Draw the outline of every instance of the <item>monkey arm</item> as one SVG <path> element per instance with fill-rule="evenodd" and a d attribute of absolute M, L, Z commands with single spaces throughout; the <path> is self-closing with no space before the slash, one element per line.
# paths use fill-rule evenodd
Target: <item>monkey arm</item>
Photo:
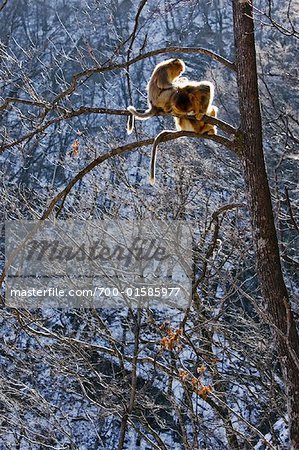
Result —
<path fill-rule="evenodd" d="M 236 135 L 238 134 L 238 129 L 235 128 L 231 125 L 224 121 L 217 118 L 212 117 L 208 115 L 203 115 L 201 119 L 203 122 L 215 125 L 221 129 L 223 131 L 229 134 Z M 193 115 L 178 115 L 170 114 L 162 112 L 158 112 L 157 116 L 166 116 L 177 117 L 186 119 L 191 120 L 197 120 L 195 116 Z"/>

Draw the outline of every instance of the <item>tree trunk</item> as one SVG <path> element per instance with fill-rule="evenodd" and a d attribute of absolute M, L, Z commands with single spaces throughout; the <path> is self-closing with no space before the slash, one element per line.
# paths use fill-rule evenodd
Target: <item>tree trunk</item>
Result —
<path fill-rule="evenodd" d="M 294 450 L 299 450 L 299 343 L 298 334 L 282 273 L 277 237 L 275 227 L 270 194 L 263 153 L 262 128 L 258 89 L 252 3 L 247 0 L 233 0 L 234 28 L 239 101 L 241 118 L 240 150 L 244 165 L 245 180 L 248 197 L 248 204 L 253 230 L 256 253 L 257 272 L 262 294 L 267 307 L 268 319 L 274 329 L 280 361 L 283 373 L 286 393 L 289 424 L 290 448 Z"/>

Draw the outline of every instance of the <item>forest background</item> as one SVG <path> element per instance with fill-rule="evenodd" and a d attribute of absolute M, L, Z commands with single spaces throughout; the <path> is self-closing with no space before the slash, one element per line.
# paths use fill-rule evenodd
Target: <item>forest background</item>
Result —
<path fill-rule="evenodd" d="M 240 66 L 251 59 L 235 51 L 237 2 L 191 0 L 135 1 L 125 0 L 47 1 L 4 0 L 0 6 L 0 94 L 1 228 L 4 239 L 4 220 L 62 219 L 182 220 L 195 223 L 197 240 L 194 246 L 193 304 L 189 311 L 154 309 L 43 309 L 29 310 L 4 307 L 1 312 L 1 399 L 0 448 L 27 449 L 212 449 L 296 449 L 299 444 L 299 430 L 290 426 L 299 416 L 288 390 L 288 375 L 283 364 L 282 347 L 286 340 L 293 368 L 294 386 L 299 384 L 297 335 L 290 333 L 273 320 L 259 270 L 253 199 L 248 196 L 248 176 L 244 182 L 243 161 L 237 153 L 215 141 L 187 136 L 159 144 L 156 187 L 148 184 L 149 155 L 153 139 L 162 129 L 174 129 L 172 117 L 157 117 L 137 124 L 133 136 L 126 135 L 127 105 L 132 104 L 141 109 L 146 107 L 146 83 L 156 63 L 171 57 L 180 57 L 187 65 L 186 77 L 196 80 L 208 79 L 215 84 L 215 104 L 219 109 L 219 119 L 242 131 L 245 125 L 241 87 Z M 255 44 L 264 154 L 280 253 L 279 258 L 288 294 L 285 309 L 286 317 L 298 322 L 298 290 L 296 248 L 298 229 L 296 218 L 298 122 L 298 0 L 283 2 L 262 0 L 254 4 Z M 224 64 L 206 50 L 232 63 Z M 258 169 L 254 176 L 264 178 Z"/>

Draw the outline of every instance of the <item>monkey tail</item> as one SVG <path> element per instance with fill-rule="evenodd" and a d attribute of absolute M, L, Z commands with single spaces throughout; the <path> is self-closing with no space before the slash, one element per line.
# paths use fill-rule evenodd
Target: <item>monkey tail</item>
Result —
<path fill-rule="evenodd" d="M 150 166 L 150 170 L 149 183 L 153 186 L 155 183 L 155 169 L 156 165 L 157 149 L 158 143 L 155 139 L 153 146 L 151 156 Z"/>
<path fill-rule="evenodd" d="M 140 120 L 146 120 L 149 118 L 153 117 L 156 113 L 156 108 L 152 107 L 147 110 L 143 112 L 138 112 L 135 108 L 134 106 L 128 106 L 127 109 L 131 114 Z"/>
<path fill-rule="evenodd" d="M 165 137 L 170 136 L 173 134 L 177 134 L 179 132 L 176 130 L 164 130 L 157 135 L 154 141 L 151 156 L 150 166 L 150 170 L 149 183 L 153 186 L 155 183 L 155 171 L 156 167 L 157 149 L 159 144 Z"/>
<path fill-rule="evenodd" d="M 132 133 L 134 126 L 135 121 L 134 116 L 133 114 L 129 114 L 127 121 L 127 134 L 130 135 Z"/>

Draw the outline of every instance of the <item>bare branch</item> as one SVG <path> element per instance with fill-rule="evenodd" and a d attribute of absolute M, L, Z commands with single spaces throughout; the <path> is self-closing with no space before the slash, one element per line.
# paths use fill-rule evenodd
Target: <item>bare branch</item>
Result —
<path fill-rule="evenodd" d="M 280 23 L 276 21 L 273 17 L 272 12 L 272 8 L 271 1 L 268 1 L 268 13 L 265 12 L 256 7 L 254 7 L 254 11 L 265 17 L 269 20 L 270 24 L 267 24 L 263 23 L 263 25 L 268 26 L 266 25 L 271 26 L 278 30 L 280 33 L 286 36 L 293 37 L 297 39 L 299 38 L 299 34 L 294 25 L 291 19 L 290 14 L 291 1 L 289 1 L 287 12 L 286 16 L 287 16 L 289 22 L 290 28 L 291 29 L 288 29 Z"/>
<path fill-rule="evenodd" d="M 235 71 L 235 66 L 232 62 L 212 51 L 199 47 L 190 48 L 188 47 L 169 47 L 155 50 L 145 53 L 123 63 L 117 64 L 113 64 L 111 60 L 109 65 L 101 67 L 95 67 L 79 72 L 73 76 L 71 81 L 69 87 L 54 98 L 53 103 L 57 103 L 62 99 L 72 94 L 78 85 L 78 82 L 83 78 L 88 78 L 92 75 L 98 73 L 102 73 L 115 70 L 126 69 L 132 65 L 138 62 L 147 58 L 155 56 L 161 54 L 176 53 L 197 54 L 203 54 L 207 56 L 224 65 L 231 70 Z"/>
<path fill-rule="evenodd" d="M 17 98 L 11 97 L 7 97 L 4 102 L 0 107 L 0 111 L 2 111 L 6 109 L 11 103 L 17 103 L 29 105 L 38 107 L 47 108 L 51 106 L 45 102 L 40 102 L 27 99 Z"/>
<path fill-rule="evenodd" d="M 286 200 L 289 211 L 291 221 L 294 227 L 298 234 L 299 234 L 299 227 L 297 223 L 294 215 L 293 210 L 290 199 L 289 195 L 289 191 L 287 186 L 285 186 L 285 192 Z"/>
<path fill-rule="evenodd" d="M 147 2 L 147 0 L 141 0 L 135 17 L 135 21 L 133 30 L 130 36 L 127 41 L 130 40 L 130 43 L 127 52 L 127 62 L 129 62 L 131 55 L 132 50 L 135 39 L 136 39 L 139 22 L 140 17 L 141 13 Z M 130 103 L 132 99 L 131 91 L 131 87 L 129 70 L 127 70 L 126 76 L 128 89 L 129 93 Z"/>
<path fill-rule="evenodd" d="M 154 141 L 154 147 L 157 147 L 160 142 L 165 142 L 176 139 L 182 137 L 190 137 L 202 139 L 207 139 L 221 144 L 225 146 L 231 150 L 238 155 L 237 148 L 234 141 L 228 139 L 222 136 L 216 135 L 201 134 L 201 135 L 194 132 L 169 130 L 165 130 L 158 134 Z"/>
<path fill-rule="evenodd" d="M 0 4 L 0 13 L 6 5 L 8 1 L 9 0 L 4 0 L 2 4 L 1 6 Z"/>
<path fill-rule="evenodd" d="M 20 144 L 43 132 L 52 125 L 58 123 L 63 120 L 68 120 L 81 115 L 90 114 L 103 114 L 125 116 L 131 115 L 127 110 L 122 110 L 105 108 L 89 107 L 81 106 L 76 110 L 69 110 L 59 107 L 54 107 L 53 104 L 51 110 L 59 110 L 61 114 L 58 116 L 43 123 L 27 133 L 20 138 L 6 144 L 4 142 L 0 147 L 0 152 Z M 219 126 L 219 128 L 228 133 L 236 135 L 238 131 L 233 127 L 225 122 L 208 116 L 204 116 L 202 121 Z M 13 98 L 9 98 L 4 102 L 8 104 L 12 102 L 29 104 L 33 104 L 35 106 L 43 106 L 49 112 L 46 105 L 41 102 L 33 102 L 29 100 Z M 172 116 L 169 114 L 165 113 L 161 113 L 156 116 Z M 223 144 L 225 145 L 230 146 L 230 140 Z M 193 120 L 192 116 L 186 116 L 189 120 Z M 218 142 L 223 143 L 219 140 Z"/>
<path fill-rule="evenodd" d="M 38 126 L 18 139 L 6 144 L 3 143 L 0 147 L 0 152 L 2 152 L 6 149 L 11 148 L 22 143 L 43 132 L 52 125 L 58 123 L 63 120 L 68 120 L 75 117 L 86 114 L 97 114 L 120 115 L 126 116 L 130 113 L 125 110 L 121 110 L 102 108 L 85 107 L 81 107 L 77 110 L 68 110 L 61 108 L 59 108 L 63 113 L 56 117 Z M 53 107 L 53 110 L 58 109 Z"/>

